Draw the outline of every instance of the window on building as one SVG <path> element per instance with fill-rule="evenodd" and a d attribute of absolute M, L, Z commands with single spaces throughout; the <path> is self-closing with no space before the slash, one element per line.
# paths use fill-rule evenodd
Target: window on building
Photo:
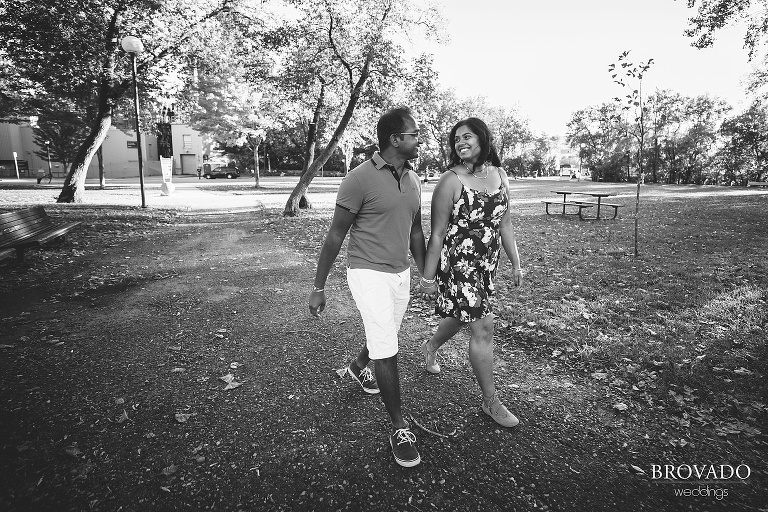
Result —
<path fill-rule="evenodd" d="M 192 136 L 188 134 L 184 134 L 183 136 L 182 134 L 183 144 L 183 149 L 187 150 L 192 148 Z"/>

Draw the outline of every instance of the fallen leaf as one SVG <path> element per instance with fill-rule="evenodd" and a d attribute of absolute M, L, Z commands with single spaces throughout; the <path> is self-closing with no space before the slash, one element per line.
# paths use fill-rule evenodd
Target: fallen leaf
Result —
<path fill-rule="evenodd" d="M 613 408 L 620 411 L 624 411 L 628 409 L 628 407 L 626 404 L 622 403 L 617 403 L 613 405 Z"/>
<path fill-rule="evenodd" d="M 176 413 L 175 416 L 176 421 L 180 423 L 185 423 L 192 415 L 193 414 L 180 413 Z"/>
<path fill-rule="evenodd" d="M 630 465 L 630 466 L 637 474 L 641 474 L 644 475 L 645 473 L 645 471 L 641 468 L 637 466 L 633 465 Z"/>
<path fill-rule="evenodd" d="M 166 476 L 169 476 L 177 472 L 177 468 L 176 466 L 172 464 L 162 470 L 162 474 Z"/>
<path fill-rule="evenodd" d="M 119 424 L 120 424 L 129 419 L 126 411 L 124 410 L 123 409 L 123 413 L 117 417 L 115 418 L 115 422 Z"/>
<path fill-rule="evenodd" d="M 73 457 L 79 457 L 82 453 L 77 446 L 70 446 L 65 449 L 65 453 Z"/>
<path fill-rule="evenodd" d="M 236 388 L 242 385 L 240 382 L 237 382 L 232 374 L 228 374 L 219 378 L 221 380 L 227 383 L 227 384 L 224 389 L 225 390 L 235 389 Z"/>

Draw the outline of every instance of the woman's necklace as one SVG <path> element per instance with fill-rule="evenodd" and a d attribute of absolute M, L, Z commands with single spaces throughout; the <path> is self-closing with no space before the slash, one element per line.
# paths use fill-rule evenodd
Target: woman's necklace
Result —
<path fill-rule="evenodd" d="M 476 178 L 481 179 L 487 179 L 488 175 L 488 171 L 485 165 L 484 163 L 483 165 L 479 172 L 481 172 L 485 169 L 485 176 L 478 176 L 474 171 L 470 170 L 466 163 L 462 160 L 462 163 L 469 174 Z"/>

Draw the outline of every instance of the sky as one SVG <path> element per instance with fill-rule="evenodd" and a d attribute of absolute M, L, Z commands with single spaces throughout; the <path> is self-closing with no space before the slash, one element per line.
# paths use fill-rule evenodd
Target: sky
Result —
<path fill-rule="evenodd" d="M 669 89 L 687 96 L 706 94 L 724 99 L 737 109 L 746 105 L 743 85 L 752 66 L 743 47 L 744 27 L 728 27 L 717 33 L 714 48 L 698 49 L 690 46 L 691 39 L 682 34 L 696 10 L 687 8 L 684 0 L 440 0 L 446 23 L 449 40 L 427 46 L 434 55 L 434 69 L 439 73 L 441 86 L 455 89 L 460 96 L 485 96 L 492 105 L 515 106 L 529 119 L 531 128 L 535 133 L 564 134 L 571 113 L 579 109 L 602 103 L 629 92 L 613 82 L 607 68 L 624 50 L 630 50 L 629 60 L 636 63 L 653 58 L 654 63 L 643 79 L 643 92 L 652 92 L 656 89 Z"/>

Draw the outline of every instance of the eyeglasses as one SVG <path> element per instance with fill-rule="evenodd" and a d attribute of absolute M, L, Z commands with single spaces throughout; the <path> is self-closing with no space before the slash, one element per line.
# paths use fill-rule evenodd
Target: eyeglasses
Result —
<path fill-rule="evenodd" d="M 418 130 L 414 132 L 399 132 L 394 135 L 411 135 L 415 137 L 418 137 L 420 132 Z"/>

